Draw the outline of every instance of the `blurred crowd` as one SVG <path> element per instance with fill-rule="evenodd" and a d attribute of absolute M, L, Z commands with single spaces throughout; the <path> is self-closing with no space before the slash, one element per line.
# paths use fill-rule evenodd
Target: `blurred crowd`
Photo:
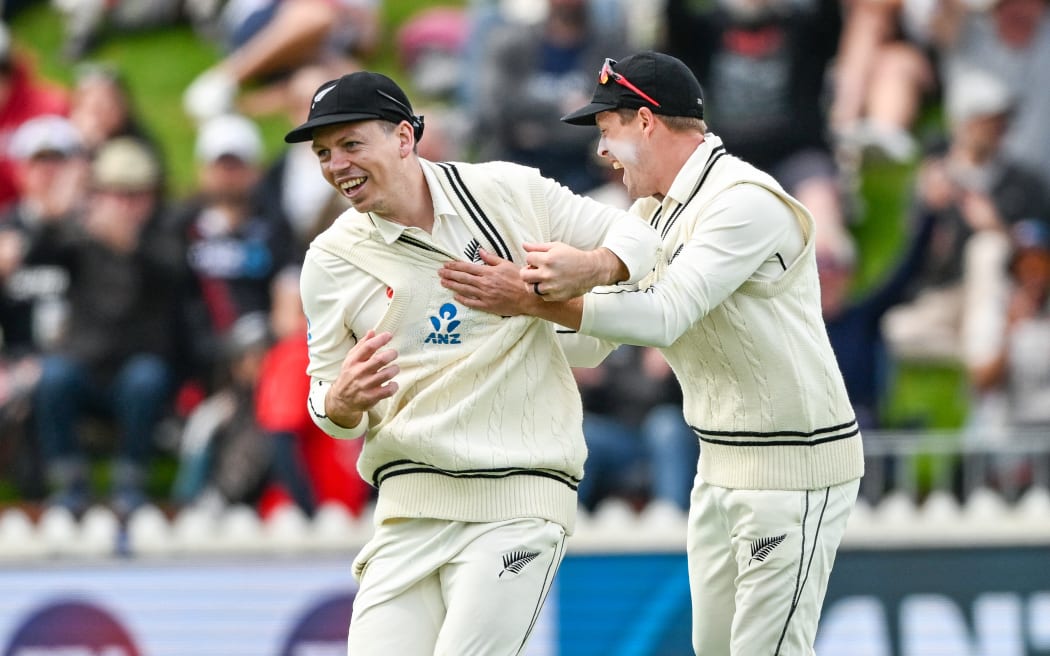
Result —
<path fill-rule="evenodd" d="M 970 405 L 965 434 L 977 444 L 1001 445 L 1013 429 L 1050 429 L 1050 6 L 1047 0 L 482 0 L 420 10 L 398 25 L 384 25 L 381 0 L 50 0 L 64 30 L 63 55 L 76 72 L 69 88 L 46 81 L 33 69 L 32 47 L 0 23 L 0 475 L 10 480 L 19 498 L 81 512 L 100 497 L 123 516 L 148 501 L 165 507 L 254 505 L 262 514 L 292 503 L 309 515 L 326 502 L 360 513 L 373 491 L 355 472 L 359 442 L 333 440 L 318 432 L 306 413 L 306 325 L 299 298 L 297 265 L 310 241 L 346 207 L 320 175 L 308 143 L 285 146 L 270 158 L 256 118 L 281 112 L 292 126 L 302 121 L 320 83 L 371 64 L 387 44 L 428 128 L 419 153 L 430 160 L 510 160 L 535 167 L 573 190 L 625 208 L 630 205 L 617 175 L 595 156 L 596 133 L 563 125 L 558 118 L 588 100 L 603 61 L 651 47 L 678 56 L 694 70 L 704 87 L 706 122 L 731 151 L 771 173 L 815 214 L 823 315 L 862 429 L 892 428 L 885 415 L 897 367 L 908 362 L 946 363 L 965 372 Z M 590 452 L 579 500 L 590 510 L 609 497 L 686 508 L 700 448 L 683 416 L 674 375 L 656 350 L 624 346 L 598 368 L 575 371 L 585 405 L 585 434 Z M 190 194 L 171 194 L 164 145 L 148 128 L 150 107 L 113 64 L 92 58 L 99 42 L 131 30 L 181 22 L 224 54 L 180 93 L 185 113 L 196 127 L 194 189 Z M 875 214 L 861 204 L 859 183 L 868 167 L 888 163 L 910 170 L 905 216 Z M 852 237 L 857 226 L 873 220 L 906 235 L 892 263 L 874 285 L 857 284 L 865 249 Z M 159 498 L 149 484 L 159 456 L 176 464 L 171 487 Z M 14 13 L 24 1 L 0 6 Z"/>

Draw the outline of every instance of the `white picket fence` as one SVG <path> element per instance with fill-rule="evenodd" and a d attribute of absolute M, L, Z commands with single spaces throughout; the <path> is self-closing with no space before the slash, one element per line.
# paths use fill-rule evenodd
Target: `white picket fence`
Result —
<path fill-rule="evenodd" d="M 1024 545 L 1050 543 L 1050 433 L 1032 431 L 994 437 L 994 451 L 989 450 L 990 439 L 980 442 L 958 433 L 866 433 L 867 471 L 843 547 L 865 549 L 923 546 Z M 249 507 L 232 507 L 218 512 L 188 508 L 171 519 L 151 505 L 137 510 L 123 526 L 108 508 L 98 505 L 78 520 L 62 509 L 49 509 L 35 520 L 15 507 L 0 512 L 0 561 L 15 561 L 64 558 L 108 558 L 116 556 L 175 557 L 190 555 L 256 555 L 354 551 L 373 533 L 370 513 L 355 518 L 340 506 L 325 506 L 310 519 L 293 507 L 282 508 L 264 521 Z M 685 542 L 686 516 L 679 508 L 653 502 L 638 512 L 619 499 L 610 499 L 589 514 L 581 510 L 570 548 L 585 552 L 682 551 Z"/>

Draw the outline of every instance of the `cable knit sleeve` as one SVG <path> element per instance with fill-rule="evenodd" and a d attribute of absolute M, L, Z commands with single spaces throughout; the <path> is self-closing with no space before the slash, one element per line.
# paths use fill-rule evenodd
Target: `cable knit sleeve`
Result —
<path fill-rule="evenodd" d="M 801 249 L 801 239 L 797 221 L 789 208 L 777 197 L 755 185 L 739 185 L 721 194 L 698 216 L 689 217 L 695 224 L 689 239 L 678 253 L 659 282 L 643 291 L 597 290 L 584 296 L 584 306 L 580 332 L 605 339 L 631 344 L 665 347 L 675 342 L 690 326 L 717 306 L 744 283 L 767 269 L 782 268 L 790 264 Z"/>
<path fill-rule="evenodd" d="M 328 263 L 339 263 L 340 260 L 311 249 L 305 257 L 300 278 L 300 284 L 303 307 L 308 323 L 307 339 L 309 352 L 307 371 L 311 378 L 310 392 L 306 401 L 310 417 L 318 427 L 331 436 L 339 438 L 358 438 L 368 427 L 367 412 L 358 427 L 342 427 L 329 420 L 325 410 L 325 397 L 331 382 L 337 377 L 346 354 L 357 340 L 347 327 L 345 301 L 347 295 L 327 265 L 319 260 L 332 260 Z"/>

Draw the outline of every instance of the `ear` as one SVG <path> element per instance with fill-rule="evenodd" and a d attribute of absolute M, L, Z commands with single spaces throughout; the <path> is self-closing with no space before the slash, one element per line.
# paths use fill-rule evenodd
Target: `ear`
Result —
<path fill-rule="evenodd" d="M 406 121 L 402 121 L 398 124 L 397 131 L 397 137 L 399 141 L 399 152 L 402 157 L 407 157 L 413 153 L 415 146 L 415 142 L 414 131 L 411 125 Z"/>
<path fill-rule="evenodd" d="M 637 118 L 640 122 L 640 127 L 644 136 L 652 136 L 652 133 L 656 126 L 657 119 L 654 113 L 647 107 L 642 107 L 638 109 Z"/>

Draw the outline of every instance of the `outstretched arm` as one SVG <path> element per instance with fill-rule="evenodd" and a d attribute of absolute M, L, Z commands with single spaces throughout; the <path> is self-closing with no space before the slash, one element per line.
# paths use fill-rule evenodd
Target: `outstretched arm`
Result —
<path fill-rule="evenodd" d="M 614 284 L 628 279 L 630 274 L 626 266 L 616 254 L 604 247 L 593 250 L 581 250 L 560 242 L 551 242 L 539 244 L 524 243 L 523 247 L 527 253 L 526 258 L 527 266 L 520 271 L 520 278 L 537 295 L 547 302 L 563 301 L 585 294 L 594 287 Z"/>

